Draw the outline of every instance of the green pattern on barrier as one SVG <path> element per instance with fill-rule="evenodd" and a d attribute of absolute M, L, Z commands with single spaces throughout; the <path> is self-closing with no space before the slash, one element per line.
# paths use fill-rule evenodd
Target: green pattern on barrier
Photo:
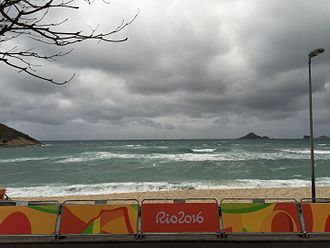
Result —
<path fill-rule="evenodd" d="M 58 212 L 58 206 L 28 206 L 29 208 L 43 212 L 49 213 L 52 214 L 57 214 Z"/>
<path fill-rule="evenodd" d="M 93 234 L 93 223 L 94 222 L 90 223 L 82 233 L 83 234 Z"/>
<path fill-rule="evenodd" d="M 254 212 L 268 207 L 273 203 L 261 203 L 263 204 L 257 203 L 253 204 L 249 203 L 246 203 L 247 207 L 248 205 L 249 207 L 242 208 L 243 205 L 244 207 L 244 203 L 236 204 L 238 203 L 224 203 L 222 209 L 221 209 L 223 213 L 247 213 Z"/>

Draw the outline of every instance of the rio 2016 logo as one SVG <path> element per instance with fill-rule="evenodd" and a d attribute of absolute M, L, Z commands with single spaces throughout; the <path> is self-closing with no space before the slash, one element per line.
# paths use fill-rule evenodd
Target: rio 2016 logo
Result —
<path fill-rule="evenodd" d="M 173 215 L 165 213 L 165 211 L 161 211 L 156 214 L 156 224 L 203 224 L 204 222 L 204 218 L 202 215 L 202 211 L 201 211 L 196 214 L 190 215 L 182 211 L 180 211 L 176 214 L 173 214 Z"/>

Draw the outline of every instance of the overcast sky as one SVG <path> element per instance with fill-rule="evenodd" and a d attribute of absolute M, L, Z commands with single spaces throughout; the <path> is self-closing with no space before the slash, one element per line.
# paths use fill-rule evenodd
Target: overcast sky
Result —
<path fill-rule="evenodd" d="M 129 37 L 126 43 L 97 43 L 92 41 L 74 46 L 71 54 L 43 67 L 42 72 L 58 79 L 69 78 L 72 73 L 76 73 L 74 80 L 65 86 L 55 86 L 28 76 L 0 64 L 0 121 L 41 140 L 106 139 L 223 138 L 236 138 L 251 132 L 276 138 L 300 138 L 309 132 L 308 91 L 308 52 L 318 47 L 326 48 L 326 52 L 313 59 L 314 115 L 316 135 L 330 135 L 330 1 L 326 0 L 164 0 L 114 0 L 108 5 L 97 2 L 90 6 L 83 4 L 81 10 L 53 15 L 59 19 L 65 14 L 71 18 L 70 26 L 84 29 L 99 24 L 100 31 L 114 29 L 124 19 L 128 21 L 139 11 L 137 19 L 117 37 Z M 22 41 L 19 46 L 29 47 L 31 41 Z"/>

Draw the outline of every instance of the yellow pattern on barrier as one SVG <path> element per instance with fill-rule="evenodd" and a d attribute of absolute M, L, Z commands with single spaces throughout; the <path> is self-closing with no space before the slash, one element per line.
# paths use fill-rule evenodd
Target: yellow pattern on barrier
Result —
<path fill-rule="evenodd" d="M 302 206 L 305 224 L 308 233 L 309 232 L 321 233 L 324 232 L 330 232 L 330 203 L 303 203 Z"/>
<path fill-rule="evenodd" d="M 299 217 L 296 207 L 294 203 L 226 203 L 222 203 L 221 205 L 223 225 L 224 225 L 224 231 L 228 233 L 233 232 L 239 233 L 244 232 L 256 232 L 254 233 L 263 232 L 301 232 Z"/>

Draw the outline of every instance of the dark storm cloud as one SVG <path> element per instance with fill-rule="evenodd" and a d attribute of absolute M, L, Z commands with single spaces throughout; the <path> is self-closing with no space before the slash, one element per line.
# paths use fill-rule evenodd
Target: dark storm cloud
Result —
<path fill-rule="evenodd" d="M 329 10 L 329 3 L 326 1 L 318 1 L 317 7 L 313 1 L 303 1 L 293 0 L 291 1 L 254 1 L 251 11 L 246 14 L 248 21 L 244 22 L 240 22 L 236 30 L 239 34 L 241 40 L 240 44 L 244 53 L 246 53 L 249 63 L 253 63 L 259 74 L 268 76 L 272 74 L 275 74 L 305 66 L 307 62 L 306 54 L 316 46 L 327 47 L 329 43 L 330 34 L 325 26 L 329 19 L 328 15 L 326 14 Z M 319 58 L 325 61 L 325 58 Z"/>
<path fill-rule="evenodd" d="M 249 131 L 262 132 L 274 137 L 300 137 L 308 131 L 307 62 L 307 53 L 316 47 L 324 47 L 328 51 L 313 60 L 313 83 L 315 107 L 315 119 L 321 133 L 330 135 L 329 125 L 330 119 L 329 103 L 330 95 L 330 33 L 327 24 L 330 20 L 330 3 L 325 0 L 318 1 L 317 5 L 311 1 L 292 0 L 288 1 L 240 0 L 205 1 L 171 0 L 163 1 L 141 0 L 113 1 L 108 7 L 98 3 L 91 8 L 86 6 L 81 9 L 80 18 L 74 15 L 70 25 L 94 26 L 99 22 L 101 30 L 115 28 L 123 18 L 127 21 L 134 16 L 139 8 L 139 15 L 135 22 L 117 37 L 129 37 L 128 42 L 111 44 L 90 42 L 78 44 L 70 55 L 60 58 L 55 64 L 43 66 L 44 73 L 65 78 L 76 72 L 75 80 L 64 87 L 57 87 L 20 75 L 1 65 L 0 121 L 22 127 L 36 136 L 44 138 L 153 138 L 236 137 Z M 49 52 L 55 51 L 43 46 L 41 50 Z M 22 44 L 27 47 L 33 44 L 29 41 Z"/>

